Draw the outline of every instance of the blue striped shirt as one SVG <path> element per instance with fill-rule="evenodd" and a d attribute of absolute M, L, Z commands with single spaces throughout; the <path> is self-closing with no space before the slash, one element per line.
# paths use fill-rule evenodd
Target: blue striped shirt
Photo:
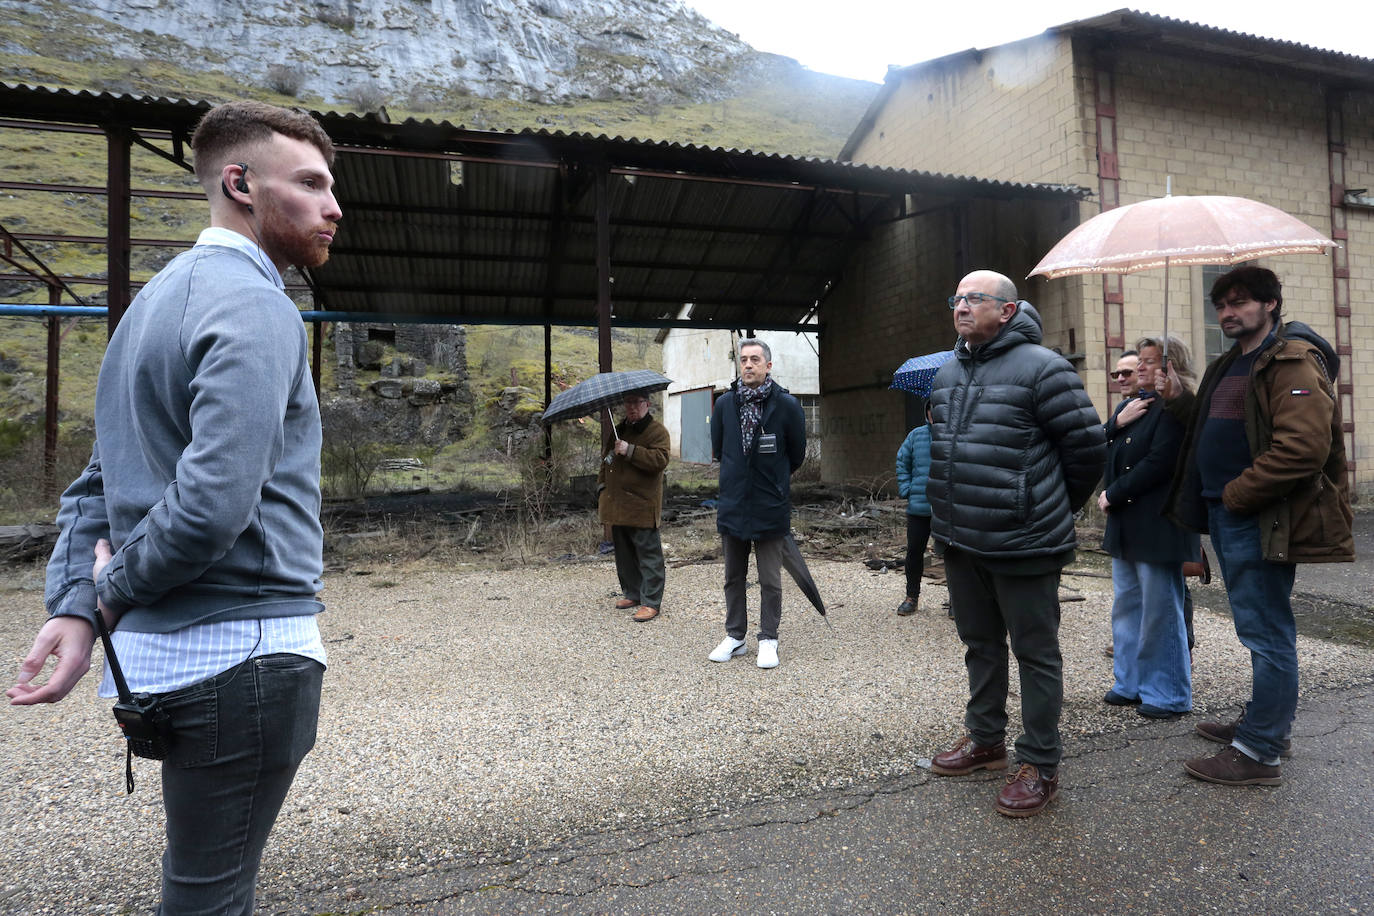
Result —
<path fill-rule="evenodd" d="M 297 654 L 327 665 L 327 658 L 315 615 L 225 621 L 194 625 L 167 634 L 115 630 L 111 637 L 129 688 L 134 692 L 163 693 L 193 685 L 254 657 L 279 653 Z M 231 230 L 213 227 L 202 230 L 195 244 L 235 248 L 272 268 L 270 273 L 278 287 L 284 286 L 278 272 L 254 241 Z M 103 697 L 115 697 L 117 693 L 107 660 L 98 693 Z"/>

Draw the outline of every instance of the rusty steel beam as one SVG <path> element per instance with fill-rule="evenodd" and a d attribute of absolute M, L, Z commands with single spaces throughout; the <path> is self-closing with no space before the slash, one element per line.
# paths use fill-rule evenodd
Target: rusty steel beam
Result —
<path fill-rule="evenodd" d="M 109 193 L 107 188 L 102 186 L 73 185 L 38 182 L 10 181 L 0 181 L 0 189 L 9 190 L 81 194 L 93 196 L 104 196 Z M 131 198 L 143 198 L 205 200 L 204 191 L 179 191 L 145 188 L 131 189 L 128 192 Z"/>
<path fill-rule="evenodd" d="M 81 236 L 58 234 L 28 233 L 12 233 L 13 238 L 22 241 L 95 245 L 104 245 L 108 239 L 103 236 Z M 194 246 L 194 241 L 163 239 L 129 238 L 130 247 L 154 247 L 187 248 Z"/>
<path fill-rule="evenodd" d="M 107 143 L 107 232 L 108 236 L 107 275 L 109 279 L 107 305 L 109 311 L 107 317 L 108 333 L 112 336 L 130 301 L 130 207 L 131 141 L 126 129 L 110 126 L 106 129 Z"/>
<path fill-rule="evenodd" d="M 604 372 L 612 371 L 611 325 L 612 316 L 611 293 L 609 192 L 608 185 L 609 175 L 605 163 L 594 166 L 596 226 L 598 347 L 599 371 Z"/>
<path fill-rule="evenodd" d="M 43 493 L 48 497 L 55 495 L 56 448 L 58 435 L 60 330 L 61 318 L 55 315 L 47 318 L 47 358 L 45 388 L 44 448 L 43 467 Z M 61 300 L 61 290 L 58 286 L 49 285 L 49 306 L 59 305 Z"/>

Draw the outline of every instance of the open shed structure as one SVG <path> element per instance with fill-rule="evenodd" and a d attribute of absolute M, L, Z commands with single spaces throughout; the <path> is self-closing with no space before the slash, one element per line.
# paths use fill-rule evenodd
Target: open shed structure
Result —
<path fill-rule="evenodd" d="M 493 132 L 428 121 L 392 123 L 383 115 L 313 113 L 338 146 L 337 195 L 344 214 L 329 263 L 301 278 L 314 303 L 305 320 L 568 326 L 598 327 L 602 370 L 609 369 L 611 327 L 700 328 L 820 332 L 847 319 L 827 306 L 828 295 L 883 226 L 972 202 L 1060 207 L 1088 194 L 1074 186 L 1004 182 L 727 149 L 546 131 Z M 0 84 L 0 130 L 54 130 L 104 134 L 108 151 L 105 187 L 66 186 L 34 181 L 0 180 L 0 190 L 106 196 L 107 236 L 77 238 L 43 226 L 5 233 L 6 280 L 32 278 L 20 270 L 12 247 L 36 242 L 106 245 L 106 276 L 40 276 L 53 292 L 48 306 L 2 304 L 0 314 L 69 314 L 62 292 L 86 284 L 106 287 L 109 325 L 113 330 L 139 284 L 129 271 L 132 248 L 186 246 L 190 242 L 136 237 L 130 229 L 131 201 L 203 197 L 190 179 L 185 189 L 131 187 L 129 154 L 135 143 L 188 168 L 190 134 L 210 103 Z M 56 350 L 50 347 L 49 384 L 56 385 Z M 318 374 L 320 336 L 313 338 Z"/>

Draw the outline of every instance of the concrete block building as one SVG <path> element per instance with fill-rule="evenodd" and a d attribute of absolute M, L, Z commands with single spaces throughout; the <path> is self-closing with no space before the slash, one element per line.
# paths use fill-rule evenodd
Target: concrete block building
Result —
<path fill-rule="evenodd" d="M 914 419 L 905 395 L 883 391 L 893 369 L 906 357 L 950 347 L 955 337 L 945 300 L 965 271 L 986 266 L 1009 274 L 1045 319 L 1045 345 L 1058 349 L 1076 365 L 1101 413 L 1112 407 L 1107 374 L 1121 350 L 1163 329 L 1164 272 L 1021 281 L 1045 252 L 1069 230 L 1103 209 L 1165 195 L 1233 195 L 1261 200 L 1298 217 L 1341 244 L 1334 254 L 1278 257 L 1262 261 L 1284 282 L 1284 317 L 1305 321 L 1333 342 L 1342 356 L 1340 394 L 1354 481 L 1365 491 L 1374 483 L 1374 391 L 1374 140 L 1374 60 L 1125 10 L 1056 27 L 1034 38 L 894 69 L 839 157 L 856 162 L 1011 182 L 1075 185 L 1093 192 L 1088 199 L 1057 202 L 974 199 L 896 216 L 876 231 L 823 303 L 824 476 L 835 482 L 881 472 Z M 1205 290 L 1224 267 L 1190 267 L 1169 272 L 1170 332 L 1183 336 L 1203 365 L 1229 345 L 1218 330 Z"/>
<path fill-rule="evenodd" d="M 660 331 L 664 375 L 673 380 L 664 397 L 662 420 L 670 433 L 673 456 L 687 462 L 706 463 L 711 462 L 709 421 L 715 398 L 724 393 L 737 376 L 736 355 L 740 333 L 724 330 L 673 328 Z M 819 445 L 819 353 L 816 333 L 765 331 L 754 335 L 768 344 L 773 358 L 772 378 L 799 399 L 807 418 L 808 458 L 812 460 L 821 453 Z M 689 305 L 681 317 L 691 317 Z"/>

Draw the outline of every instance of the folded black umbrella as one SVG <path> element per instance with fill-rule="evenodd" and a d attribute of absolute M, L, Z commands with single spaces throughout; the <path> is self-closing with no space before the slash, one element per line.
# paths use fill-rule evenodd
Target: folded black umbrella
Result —
<path fill-rule="evenodd" d="M 833 630 L 827 615 L 823 599 L 793 536 L 789 533 L 783 538 L 782 555 L 782 564 L 804 595 L 821 615 L 828 626 Z"/>

